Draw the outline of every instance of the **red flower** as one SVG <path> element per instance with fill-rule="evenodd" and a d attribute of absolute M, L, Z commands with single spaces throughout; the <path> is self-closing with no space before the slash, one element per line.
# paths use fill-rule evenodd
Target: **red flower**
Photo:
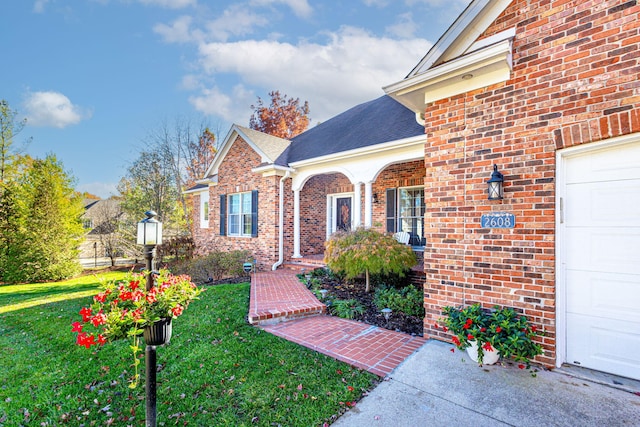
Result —
<path fill-rule="evenodd" d="M 124 301 L 131 300 L 132 298 L 132 293 L 129 291 L 124 291 L 120 293 L 120 300 L 124 302 Z"/>
<path fill-rule="evenodd" d="M 94 301 L 102 303 L 105 303 L 107 295 L 105 294 L 107 293 L 99 293 L 98 295 L 94 296 Z"/>
<path fill-rule="evenodd" d="M 82 316 L 83 322 L 87 322 L 90 320 L 92 313 L 91 308 L 85 307 L 80 310 L 79 314 Z"/>
<path fill-rule="evenodd" d="M 101 334 L 99 334 L 98 337 L 98 344 L 100 345 L 102 345 L 106 344 L 107 341 L 105 337 Z"/>
<path fill-rule="evenodd" d="M 105 314 L 101 312 L 97 314 L 91 319 L 92 324 L 96 327 L 97 327 L 100 325 L 105 324 L 107 319 Z"/>
<path fill-rule="evenodd" d="M 436 329 L 440 328 L 438 327 L 440 326 L 436 323 L 434 323 L 433 327 Z"/>
<path fill-rule="evenodd" d="M 518 367 L 520 369 L 524 369 L 525 367 L 525 365 L 523 364 L 519 364 Z"/>
<path fill-rule="evenodd" d="M 130 281 L 129 286 L 131 290 L 134 290 L 138 288 L 139 286 L 139 281 Z"/>
<path fill-rule="evenodd" d="M 72 332 L 82 332 L 83 325 L 82 324 L 82 323 L 75 321 L 72 325 Z"/>
<path fill-rule="evenodd" d="M 484 327 L 483 327 L 479 330 L 482 332 L 486 332 L 486 328 Z"/>
<path fill-rule="evenodd" d="M 157 300 L 155 293 L 150 293 L 146 295 L 146 301 L 150 304 L 155 303 Z M 153 289 L 155 289 L 154 287 Z"/>
<path fill-rule="evenodd" d="M 443 326 L 443 331 L 446 332 L 448 331 L 448 328 L 445 326 Z"/>
<path fill-rule="evenodd" d="M 96 345 L 95 338 L 93 335 L 88 335 L 85 333 L 79 333 L 76 342 L 78 345 L 86 347 L 87 349 L 91 347 L 92 345 Z"/>
<path fill-rule="evenodd" d="M 493 348 L 489 342 L 485 342 L 482 346 L 483 349 L 487 351 L 493 351 Z"/>
<path fill-rule="evenodd" d="M 354 388 L 351 386 L 347 386 L 348 391 L 354 391 Z"/>
<path fill-rule="evenodd" d="M 455 349 L 453 348 L 452 348 L 449 350 L 453 353 L 455 353 Z"/>
<path fill-rule="evenodd" d="M 453 335 L 452 340 L 458 347 L 461 343 L 458 337 Z"/>
<path fill-rule="evenodd" d="M 177 306 L 171 309 L 172 314 L 176 317 L 181 315 L 184 309 L 181 305 L 177 305 Z"/>
<path fill-rule="evenodd" d="M 496 329 L 496 333 L 500 333 L 502 329 L 499 325 Z"/>
<path fill-rule="evenodd" d="M 474 336 L 472 334 L 468 334 L 467 339 L 471 341 L 474 340 Z"/>
<path fill-rule="evenodd" d="M 536 325 L 532 325 L 531 328 L 532 331 L 535 332 L 537 331 L 537 327 Z"/>
<path fill-rule="evenodd" d="M 464 325 L 463 324 L 463 329 L 467 330 L 468 329 L 472 326 L 471 325 L 467 323 Z"/>

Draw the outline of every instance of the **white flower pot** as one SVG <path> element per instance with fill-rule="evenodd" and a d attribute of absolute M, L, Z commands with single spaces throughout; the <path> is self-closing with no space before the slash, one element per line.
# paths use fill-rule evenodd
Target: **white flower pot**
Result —
<path fill-rule="evenodd" d="M 482 364 L 491 365 L 495 364 L 499 360 L 500 356 L 499 352 L 495 348 L 489 351 L 483 349 L 483 359 Z M 466 350 L 469 356 L 474 362 L 478 363 L 478 350 L 477 343 L 474 339 L 474 341 L 470 341 L 470 346 L 466 348 Z"/>

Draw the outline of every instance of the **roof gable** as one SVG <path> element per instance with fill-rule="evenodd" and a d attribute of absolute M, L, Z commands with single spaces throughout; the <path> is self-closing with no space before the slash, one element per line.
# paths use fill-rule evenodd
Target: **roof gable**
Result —
<path fill-rule="evenodd" d="M 513 1 L 511 0 L 473 0 L 469 5 L 405 79 L 385 87 L 385 92 L 417 114 L 423 113 L 427 104 L 437 100 L 446 98 L 508 80 L 512 69 L 512 46 L 516 28 L 511 28 L 489 37 L 478 40 Z"/>
<path fill-rule="evenodd" d="M 248 128 L 234 124 L 230 129 L 223 141 L 222 145 L 205 174 L 204 178 L 212 177 L 217 174 L 218 168 L 227 155 L 231 147 L 239 136 L 261 157 L 262 164 L 273 164 L 276 160 L 289 145 L 290 141 Z"/>

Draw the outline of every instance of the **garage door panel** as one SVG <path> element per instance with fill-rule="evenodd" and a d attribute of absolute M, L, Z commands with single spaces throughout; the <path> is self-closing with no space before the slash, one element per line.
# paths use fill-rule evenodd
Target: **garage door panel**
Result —
<path fill-rule="evenodd" d="M 640 204 L 638 200 L 640 196 L 640 179 L 623 181 L 576 184 L 567 187 L 564 217 L 567 226 L 605 226 L 628 227 L 640 227 Z"/>
<path fill-rule="evenodd" d="M 590 315 L 594 317 L 605 318 L 633 323 L 637 323 L 640 332 L 640 291 L 640 280 L 637 275 L 613 274 L 567 270 L 567 280 L 569 284 L 568 293 L 571 297 L 567 300 L 567 314 Z M 619 297 L 625 294 L 625 298 Z"/>
<path fill-rule="evenodd" d="M 567 269 L 632 274 L 640 274 L 640 229 L 632 229 L 622 230 L 618 228 L 569 228 L 566 233 L 567 238 L 566 247 L 566 261 Z"/>
<path fill-rule="evenodd" d="M 589 154 L 576 157 L 571 159 L 571 168 L 566 170 L 566 182 L 569 184 L 576 182 L 594 182 L 627 179 L 632 179 L 640 177 L 640 165 L 638 161 L 640 158 L 640 144 L 631 144 L 610 149 L 597 151 Z"/>
<path fill-rule="evenodd" d="M 566 362 L 640 380 L 640 137 L 633 143 L 584 152 L 572 157 L 564 157 L 563 170 L 559 171 L 565 182 L 562 188 L 563 206 L 561 229 L 561 262 L 564 268 L 566 299 Z"/>
<path fill-rule="evenodd" d="M 586 316 L 571 314 L 567 316 L 567 326 L 573 333 L 567 337 L 568 343 L 567 362 L 632 378 L 640 378 L 640 324 L 635 325 L 635 328 L 629 328 L 625 321 L 617 321 Z"/>

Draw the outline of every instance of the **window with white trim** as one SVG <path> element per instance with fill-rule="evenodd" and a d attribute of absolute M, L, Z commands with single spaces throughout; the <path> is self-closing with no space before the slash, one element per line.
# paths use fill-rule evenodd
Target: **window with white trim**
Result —
<path fill-rule="evenodd" d="M 220 234 L 224 235 L 242 237 L 256 237 L 258 228 L 257 226 L 258 200 L 258 191 L 254 191 L 249 192 L 232 194 L 220 196 Z"/>
<path fill-rule="evenodd" d="M 424 187 L 406 187 L 404 188 L 392 188 L 386 190 L 386 223 L 388 232 L 408 232 L 410 235 L 409 244 L 413 246 L 421 247 L 425 245 L 424 217 L 425 212 L 424 191 Z"/>
<path fill-rule="evenodd" d="M 209 191 L 200 193 L 200 228 L 209 228 Z"/>

